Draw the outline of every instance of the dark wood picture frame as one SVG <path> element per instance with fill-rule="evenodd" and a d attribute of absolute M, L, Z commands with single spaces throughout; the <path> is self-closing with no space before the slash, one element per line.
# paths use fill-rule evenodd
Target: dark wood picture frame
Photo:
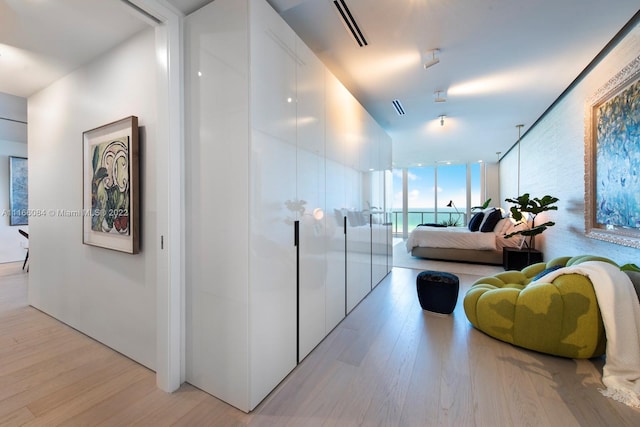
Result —
<path fill-rule="evenodd" d="M 83 243 L 133 254 L 139 253 L 140 248 L 139 179 L 139 152 L 138 119 L 135 115 L 121 120 L 83 132 Z"/>

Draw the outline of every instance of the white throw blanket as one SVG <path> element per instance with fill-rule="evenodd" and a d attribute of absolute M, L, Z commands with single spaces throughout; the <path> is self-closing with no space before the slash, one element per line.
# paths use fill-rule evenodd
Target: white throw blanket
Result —
<path fill-rule="evenodd" d="M 589 261 L 573 266 L 565 267 L 550 273 L 536 281 L 549 283 L 562 274 L 577 273 L 588 277 L 592 282 L 602 316 L 607 338 L 606 351 L 606 360 L 602 380 L 607 389 L 601 390 L 602 394 L 633 407 L 640 408 L 640 308 L 634 288 L 628 276 L 617 267 L 609 263 L 597 261 Z"/>

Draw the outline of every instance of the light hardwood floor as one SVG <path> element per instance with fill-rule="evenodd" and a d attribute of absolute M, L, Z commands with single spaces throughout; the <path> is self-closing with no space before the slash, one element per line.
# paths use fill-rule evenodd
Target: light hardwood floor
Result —
<path fill-rule="evenodd" d="M 450 264 L 462 280 L 460 299 L 452 316 L 436 315 L 421 311 L 415 292 L 415 278 L 418 270 L 397 267 L 282 383 L 253 413 L 246 414 L 187 384 L 171 395 L 155 389 L 154 373 L 26 304 L 26 273 L 22 272 L 20 263 L 0 265 L 0 425 L 143 426 L 428 426 L 640 426 L 640 412 L 599 395 L 603 360 L 569 360 L 526 351 L 495 340 L 472 328 L 466 318 L 460 302 L 468 286 L 477 276 L 464 274 L 465 265 Z"/>

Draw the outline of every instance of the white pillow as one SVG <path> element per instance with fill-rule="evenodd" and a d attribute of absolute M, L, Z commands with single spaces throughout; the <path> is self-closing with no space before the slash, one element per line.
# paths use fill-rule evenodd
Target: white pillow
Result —
<path fill-rule="evenodd" d="M 519 230 L 526 228 L 525 224 L 523 223 L 515 223 L 515 221 L 513 218 L 509 217 L 508 219 L 508 223 L 505 227 L 503 231 L 503 234 L 508 234 L 513 232 Z"/>
<path fill-rule="evenodd" d="M 507 230 L 511 225 L 511 223 L 510 218 L 502 218 L 496 225 L 494 229 L 494 233 L 497 235 L 501 236 L 504 234 L 504 230 Z"/>

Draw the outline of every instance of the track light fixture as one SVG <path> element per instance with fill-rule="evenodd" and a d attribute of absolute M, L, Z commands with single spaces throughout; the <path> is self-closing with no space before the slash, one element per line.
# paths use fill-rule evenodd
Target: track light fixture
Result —
<path fill-rule="evenodd" d="M 434 93 L 434 97 L 435 97 L 434 101 L 438 103 L 445 102 L 446 102 L 447 98 L 443 96 L 440 94 L 444 91 L 440 90 L 436 90 Z"/>
<path fill-rule="evenodd" d="M 426 69 L 430 68 L 430 67 L 439 63 L 440 61 L 438 57 L 436 57 L 437 53 L 438 55 L 440 51 L 439 49 L 433 49 L 429 51 L 428 50 L 428 54 L 430 52 L 432 57 L 429 61 L 425 62 L 424 67 Z"/>
<path fill-rule="evenodd" d="M 440 115 L 439 117 L 440 121 L 440 125 L 443 126 L 444 126 L 444 123 L 446 115 Z"/>

